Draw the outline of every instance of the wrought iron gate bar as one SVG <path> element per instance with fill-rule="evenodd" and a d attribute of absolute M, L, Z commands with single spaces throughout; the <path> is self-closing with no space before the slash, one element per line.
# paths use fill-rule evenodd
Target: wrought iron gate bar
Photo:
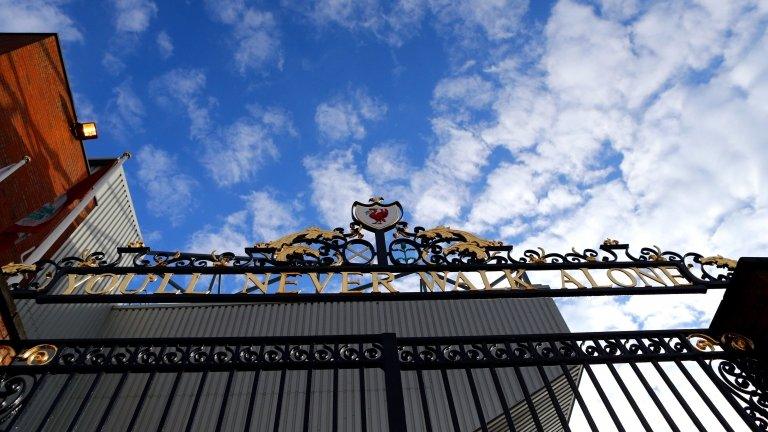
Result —
<path fill-rule="evenodd" d="M 8 373 L 57 372 L 79 372 L 201 371 L 356 368 L 383 367 L 383 342 L 391 334 L 310 337 L 260 338 L 177 338 L 61 340 L 29 340 L 19 344 L 14 350 L 25 355 L 14 357 L 11 364 L 2 368 Z M 593 364 L 610 362 L 617 363 L 705 359 L 729 359 L 733 352 L 726 350 L 702 350 L 688 339 L 704 337 L 701 330 L 669 330 L 663 331 L 612 332 L 503 336 L 418 338 L 396 338 L 397 359 L 401 370 L 415 370 L 516 366 Z"/>
<path fill-rule="evenodd" d="M 260 372 L 277 371 L 281 375 L 276 408 L 280 412 L 287 370 L 307 371 L 301 382 L 305 382 L 303 426 L 310 426 L 310 391 L 313 385 L 313 370 L 333 370 L 333 423 L 338 423 L 339 371 L 346 369 L 357 375 L 361 408 L 369 408 L 365 369 L 380 369 L 384 374 L 389 430 L 404 430 L 406 416 L 403 404 L 403 374 L 416 374 L 411 382 L 419 392 L 425 424 L 434 430 L 426 397 L 430 391 L 423 376 L 433 372 L 431 384 L 441 386 L 446 397 L 452 422 L 457 426 L 458 392 L 469 392 L 463 403 L 470 403 L 481 429 L 492 423 L 520 421 L 519 413 L 504 412 L 491 419 L 482 404 L 478 378 L 487 375 L 498 400 L 506 407 L 506 398 L 496 370 L 511 370 L 522 392 L 522 400 L 535 424 L 564 427 L 570 419 L 571 405 L 578 402 L 591 429 L 596 427 L 591 412 L 597 400 L 587 401 L 582 397 L 578 374 L 583 370 L 618 427 L 628 419 L 617 415 L 596 374 L 597 368 L 606 369 L 640 420 L 650 421 L 625 376 L 618 372 L 621 364 L 628 364 L 631 377 L 670 425 L 680 425 L 648 377 L 649 369 L 655 371 L 694 425 L 702 426 L 684 397 L 661 364 L 678 370 L 721 424 L 728 425 L 721 403 L 718 407 L 688 368 L 700 368 L 741 418 L 756 430 L 766 430 L 766 379 L 758 364 L 749 358 L 751 345 L 739 342 L 739 335 L 727 334 L 718 339 L 699 329 L 572 333 L 469 337 L 397 338 L 393 333 L 312 337 L 278 337 L 82 339 L 27 340 L 8 348 L 15 354 L 10 365 L 0 367 L 0 426 L 6 418 L 11 426 L 25 411 L 25 402 L 56 375 L 67 377 L 63 385 L 47 385 L 55 394 L 51 405 L 44 407 L 40 428 L 54 421 L 56 407 L 74 391 L 74 378 L 84 374 L 90 381 L 79 380 L 79 413 L 84 412 L 106 373 L 120 378 L 104 408 L 93 421 L 105 428 L 122 387 L 131 373 L 148 373 L 128 428 L 138 427 L 138 420 L 156 376 L 173 376 L 169 395 L 162 401 L 160 426 L 171 420 L 170 410 L 184 374 L 200 372 L 190 395 L 192 406 L 202 406 L 201 393 L 206 391 L 208 374 L 227 372 L 224 400 L 205 403 L 217 419 L 216 428 L 222 428 L 230 386 L 236 371 L 253 371 L 249 406 L 253 406 Z M 460 390 L 456 381 L 449 380 L 450 373 L 463 375 L 470 389 Z M 540 389 L 525 380 L 524 369 L 541 379 Z M 554 366 L 566 375 L 555 380 L 544 370 Z M 75 413 L 65 424 L 77 427 L 84 416 Z M 551 403 L 555 413 L 545 414 L 544 403 Z M 571 392 L 570 401 L 563 402 L 564 392 Z M 280 423 L 280 414 L 275 414 L 274 424 Z M 649 365 L 644 372 L 639 366 L 643 362 Z M 253 421 L 250 411 L 246 423 Z M 186 426 L 194 425 L 191 416 Z"/>

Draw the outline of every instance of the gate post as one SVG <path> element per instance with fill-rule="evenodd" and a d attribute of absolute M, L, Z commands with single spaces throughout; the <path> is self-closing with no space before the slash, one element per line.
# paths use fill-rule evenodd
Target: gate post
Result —
<path fill-rule="evenodd" d="M 25 336 L 21 325 L 21 321 L 16 311 L 15 305 L 8 288 L 6 275 L 0 275 L 0 319 L 2 319 L 2 326 L 4 329 L 8 339 L 13 345 Z"/>
<path fill-rule="evenodd" d="M 385 383 L 387 406 L 387 411 L 389 427 L 390 432 L 396 432 L 407 431 L 406 426 L 404 402 L 401 373 L 398 353 L 397 348 L 397 339 L 395 333 L 381 333 L 382 341 L 383 369 L 385 377 Z"/>

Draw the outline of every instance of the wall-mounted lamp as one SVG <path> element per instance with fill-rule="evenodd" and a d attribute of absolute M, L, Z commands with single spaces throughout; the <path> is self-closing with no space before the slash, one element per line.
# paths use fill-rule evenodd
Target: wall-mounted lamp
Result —
<path fill-rule="evenodd" d="M 82 123 L 75 123 L 73 129 L 75 137 L 80 140 L 86 140 L 95 139 L 98 137 L 97 130 L 95 122 L 86 122 Z"/>

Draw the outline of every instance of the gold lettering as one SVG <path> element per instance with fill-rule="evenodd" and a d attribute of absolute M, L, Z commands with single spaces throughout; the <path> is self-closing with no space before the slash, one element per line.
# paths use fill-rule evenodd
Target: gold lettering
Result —
<path fill-rule="evenodd" d="M 318 277 L 318 273 L 308 273 L 309 276 L 315 288 L 317 293 L 322 293 L 327 286 L 332 277 L 334 273 L 329 273 L 325 280 L 321 283 Z"/>
<path fill-rule="evenodd" d="M 621 287 L 626 287 L 624 288 L 633 287 L 637 286 L 637 281 L 633 275 L 627 270 L 623 268 L 612 268 L 607 270 L 607 275 L 611 282 Z M 617 280 L 614 276 L 615 270 L 623 274 L 629 278 L 630 283 L 623 283 Z"/>
<path fill-rule="evenodd" d="M 428 291 L 433 292 L 435 285 L 442 291 L 446 291 L 446 281 L 448 272 L 443 272 L 443 278 L 439 277 L 436 272 L 429 272 L 430 277 L 428 277 L 426 273 L 420 272 L 418 274 L 422 282 Z"/>
<path fill-rule="evenodd" d="M 89 278 L 85 286 L 84 290 L 86 294 L 98 295 L 101 294 L 111 294 L 112 290 L 116 288 L 118 282 L 117 275 L 109 273 L 105 273 L 100 275 Z M 107 277 L 109 278 L 105 285 L 102 289 L 97 289 L 95 288 L 100 279 L 106 279 Z"/>
<path fill-rule="evenodd" d="M 348 278 L 352 275 L 358 276 L 362 276 L 362 273 L 356 272 L 341 272 L 342 279 L 341 282 L 341 293 L 357 293 L 349 290 L 350 285 L 360 285 L 360 280 L 356 280 Z"/>
<path fill-rule="evenodd" d="M 195 288 L 201 275 L 200 273 L 193 273 L 191 276 L 189 283 L 188 283 L 184 292 L 186 294 L 208 294 L 211 292 L 207 291 L 203 292 L 199 292 L 195 291 Z"/>
<path fill-rule="evenodd" d="M 286 291 L 286 285 L 297 285 L 297 281 L 288 279 L 296 276 L 301 274 L 300 273 L 290 272 L 280 273 L 279 283 L 277 293 L 282 294 L 286 293 L 295 294 L 299 292 L 292 291 L 290 292 Z"/>
<path fill-rule="evenodd" d="M 592 288 L 594 288 L 598 286 L 598 285 L 591 274 L 590 274 L 588 269 L 584 268 L 580 268 L 579 270 L 583 273 L 589 282 Z"/>
<path fill-rule="evenodd" d="M 522 286 L 525 289 L 533 289 L 532 285 L 524 279 L 525 271 L 524 269 L 518 269 L 514 275 L 510 270 L 506 269 L 503 271 L 509 284 L 509 288 L 518 288 Z"/>
<path fill-rule="evenodd" d="M 573 284 L 577 288 L 587 288 L 582 284 L 569 273 L 565 270 L 560 269 L 561 277 L 561 288 L 567 288 L 565 284 Z"/>
<path fill-rule="evenodd" d="M 117 292 L 121 294 L 127 294 L 131 293 L 127 291 L 128 286 L 133 278 L 137 274 L 133 273 L 129 273 L 124 276 L 123 277 L 121 282 L 119 286 L 118 287 Z"/>
<path fill-rule="evenodd" d="M 678 268 L 673 266 L 667 267 L 660 267 L 660 270 L 669 278 L 673 285 L 690 285 L 690 281 L 689 281 L 680 273 Z M 680 279 L 683 281 L 680 283 L 675 279 Z M 676 274 L 671 273 L 672 270 L 676 272 Z"/>
<path fill-rule="evenodd" d="M 455 290 L 458 290 L 459 288 L 473 290 L 478 290 L 467 277 L 462 272 L 458 272 L 455 283 Z"/>
<path fill-rule="evenodd" d="M 129 294 L 139 294 L 145 291 L 146 290 L 149 283 L 155 281 L 158 277 L 154 274 L 145 274 L 145 278 L 138 290 L 132 291 L 127 291 L 127 282 L 125 288 L 124 286 L 125 291 L 122 293 Z"/>
<path fill-rule="evenodd" d="M 375 272 L 371 273 L 372 292 L 379 293 L 379 284 L 385 287 L 389 292 L 394 293 L 398 292 L 391 284 L 394 280 L 394 274 L 389 272 L 381 273 Z M 379 276 L 380 274 L 386 276 L 380 279 Z"/>
<path fill-rule="evenodd" d="M 245 283 L 241 292 L 241 293 L 246 294 L 250 293 L 252 288 L 257 288 L 262 291 L 263 295 L 267 293 L 271 273 L 264 274 L 263 280 L 259 280 L 257 274 L 249 273 L 245 273 Z M 249 282 L 253 283 L 253 287 L 249 287 Z"/>
<path fill-rule="evenodd" d="M 161 294 L 166 293 L 165 289 L 169 283 L 170 280 L 173 275 L 172 273 L 165 273 L 158 287 L 155 291 L 156 294 Z M 178 290 L 175 291 L 178 292 Z"/>
<path fill-rule="evenodd" d="M 485 271 L 483 270 L 476 271 L 479 275 L 483 283 L 484 287 L 484 289 L 489 290 L 493 289 L 493 287 L 489 281 Z"/>
<path fill-rule="evenodd" d="M 668 286 L 661 275 L 657 274 L 654 268 L 632 268 L 632 269 L 646 286 L 652 286 L 652 283 L 647 279 L 649 279 L 665 286 Z M 649 272 L 644 272 L 645 269 Z"/>
<path fill-rule="evenodd" d="M 77 278 L 80 275 L 72 274 L 67 274 L 67 289 L 62 293 L 65 295 L 69 295 L 73 294 L 76 289 L 81 285 L 91 279 L 95 275 L 87 275 L 82 279 L 78 281 Z"/>

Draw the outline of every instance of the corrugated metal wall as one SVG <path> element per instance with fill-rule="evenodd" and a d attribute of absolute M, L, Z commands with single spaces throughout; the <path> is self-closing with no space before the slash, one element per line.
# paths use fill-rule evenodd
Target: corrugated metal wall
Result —
<path fill-rule="evenodd" d="M 72 431 L 92 431 L 104 417 L 104 431 L 125 431 L 136 416 L 133 431 L 156 430 L 163 418 L 165 431 L 183 431 L 190 422 L 192 431 L 213 431 L 224 408 L 220 431 L 243 431 L 250 411 L 252 419 L 249 431 L 302 431 L 307 390 L 312 394 L 309 400 L 308 422 L 312 431 L 360 431 L 364 420 L 367 431 L 388 431 L 386 395 L 383 371 L 376 369 L 356 370 L 337 370 L 337 426 L 333 428 L 333 370 L 312 370 L 311 388 L 307 389 L 309 371 L 233 371 L 230 388 L 226 393 L 229 372 L 158 373 L 153 376 L 146 373 L 129 373 L 110 411 L 105 415 L 109 402 L 121 379 L 121 374 L 50 375 L 11 431 L 39 430 L 50 431 L 68 430 L 76 415 L 81 413 Z M 422 372 L 429 421 L 434 431 L 453 430 L 452 413 L 441 371 L 429 370 Z M 461 431 L 479 430 L 480 423 L 471 394 L 466 370 L 450 370 L 445 373 L 451 394 L 453 413 Z M 478 398 L 483 418 L 494 431 L 508 430 L 488 369 L 473 369 L 471 373 L 478 390 Z M 520 387 L 511 368 L 497 368 L 504 397 L 511 405 L 511 414 L 517 431 L 535 430 Z M 537 415 L 547 431 L 562 430 L 536 370 L 526 367 L 521 370 L 534 402 Z M 403 389 L 407 429 L 411 431 L 425 430 L 424 410 L 415 371 L 403 372 Z M 561 374 L 560 378 L 550 377 L 555 393 L 568 416 L 573 397 Z M 278 404 L 281 379 L 284 379 L 282 399 Z M 49 411 L 50 415 L 42 429 L 38 428 Z M 365 393 L 360 391 L 361 375 L 365 383 Z M 142 404 L 140 400 L 148 382 L 149 387 Z M 256 392 L 251 406 L 251 393 L 255 382 Z M 57 405 L 51 410 L 55 397 L 60 394 Z M 199 398 L 196 408 L 194 402 L 198 394 Z"/>
<path fill-rule="evenodd" d="M 142 239 L 124 172 L 121 168 L 97 196 L 97 205 L 53 256 L 54 261 L 69 256 L 79 256 L 87 250 L 94 251 L 114 252 L 115 247 L 126 245 L 131 241 Z M 19 300 L 16 305 L 22 320 L 28 338 L 73 337 L 90 337 L 106 319 L 111 309 L 111 305 L 40 305 L 31 300 Z"/>
<path fill-rule="evenodd" d="M 116 306 L 98 337 L 235 336 L 282 336 L 395 333 L 400 337 L 492 335 L 559 332 L 568 332 L 567 327 L 552 299 L 478 299 L 474 300 L 436 300 L 367 302 L 242 304 L 218 305 Z"/>

